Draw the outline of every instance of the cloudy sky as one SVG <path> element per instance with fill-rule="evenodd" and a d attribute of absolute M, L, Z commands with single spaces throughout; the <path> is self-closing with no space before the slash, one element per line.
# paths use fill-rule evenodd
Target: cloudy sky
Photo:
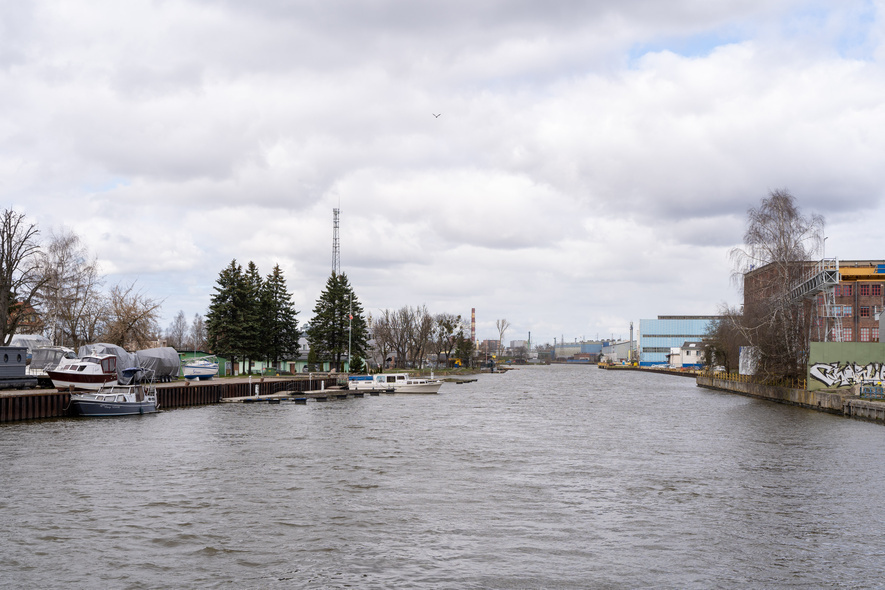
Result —
<path fill-rule="evenodd" d="M 719 304 L 739 302 L 726 252 L 741 241 L 747 210 L 776 187 L 791 190 L 803 210 L 827 217 L 827 255 L 844 259 L 881 257 L 885 164 L 885 1 L 729 0 L 489 0 L 316 2 L 312 0 L 0 0 L 0 205 L 21 211 L 46 234 L 62 225 L 76 232 L 99 259 L 108 284 L 135 281 L 146 295 L 163 300 L 163 328 L 178 312 L 205 313 L 219 272 L 233 259 L 255 262 L 265 276 L 280 263 L 302 320 L 307 320 L 332 266 L 332 209 L 340 207 L 341 264 L 368 312 L 424 304 L 432 312 L 477 313 L 478 338 L 496 338 L 495 319 L 506 318 L 513 325 L 504 340 L 531 337 L 537 342 L 629 335 L 629 322 L 658 315 L 715 313 Z"/>

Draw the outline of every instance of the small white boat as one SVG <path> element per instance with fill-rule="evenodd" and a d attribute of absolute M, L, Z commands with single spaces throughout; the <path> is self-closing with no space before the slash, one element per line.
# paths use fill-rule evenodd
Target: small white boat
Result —
<path fill-rule="evenodd" d="M 182 372 L 185 379 L 190 379 L 209 380 L 213 377 L 218 374 L 219 366 L 216 357 L 194 357 L 196 358 L 186 359 L 182 367 Z"/>
<path fill-rule="evenodd" d="M 105 355 L 87 356 L 79 359 L 62 358 L 56 368 L 46 370 L 46 374 L 52 380 L 53 386 L 59 389 L 65 389 L 69 388 L 91 390 L 97 390 L 106 384 L 116 383 L 117 375 L 116 356 L 109 354 Z"/>
<path fill-rule="evenodd" d="M 142 369 L 137 368 L 124 369 L 119 383 L 106 384 L 97 391 L 71 395 L 71 404 L 77 415 L 99 417 L 133 415 L 140 415 L 158 412 L 156 389 L 153 384 L 146 385 L 141 382 Z"/>
<path fill-rule="evenodd" d="M 432 378 L 415 377 L 405 373 L 383 373 L 374 375 L 360 375 L 348 377 L 348 389 L 359 391 L 380 391 L 400 393 L 423 393 L 434 394 L 438 392 L 443 382 Z"/>

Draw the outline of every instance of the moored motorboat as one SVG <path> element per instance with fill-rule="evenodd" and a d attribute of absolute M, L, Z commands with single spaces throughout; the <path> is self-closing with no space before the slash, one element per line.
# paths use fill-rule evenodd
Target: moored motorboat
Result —
<path fill-rule="evenodd" d="M 392 391 L 396 393 L 423 393 L 434 394 L 438 392 L 443 382 L 439 380 L 412 376 L 406 373 L 380 373 L 382 374 L 350 376 L 348 380 L 348 389 L 359 391 Z"/>
<path fill-rule="evenodd" d="M 46 371 L 47 376 L 52 380 L 53 386 L 59 389 L 73 389 L 97 390 L 106 384 L 116 383 L 117 376 L 116 357 L 110 354 L 106 355 L 87 356 L 77 359 L 61 359 L 57 367 Z"/>
<path fill-rule="evenodd" d="M 115 382 L 106 384 L 97 391 L 80 393 L 71 395 L 71 404 L 76 414 L 83 416 L 102 417 L 114 416 L 137 415 L 156 413 L 158 409 L 156 390 L 155 385 L 142 383 L 143 369 L 137 368 L 123 370 L 119 383 Z"/>

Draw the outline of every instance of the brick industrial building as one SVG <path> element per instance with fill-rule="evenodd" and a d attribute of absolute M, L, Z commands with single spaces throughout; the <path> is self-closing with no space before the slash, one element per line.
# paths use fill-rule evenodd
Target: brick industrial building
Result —
<path fill-rule="evenodd" d="M 792 296 L 806 300 L 805 312 L 812 315 L 811 340 L 822 342 L 878 342 L 880 338 L 879 327 L 879 315 L 885 306 L 885 260 L 857 260 L 839 261 L 830 259 L 794 264 L 788 270 L 771 264 L 749 271 L 744 278 L 744 307 L 745 313 L 762 300 L 774 284 L 785 281 L 793 285 Z"/>

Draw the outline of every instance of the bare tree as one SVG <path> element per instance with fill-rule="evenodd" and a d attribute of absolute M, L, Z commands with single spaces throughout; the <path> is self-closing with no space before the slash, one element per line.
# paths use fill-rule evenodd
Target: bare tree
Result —
<path fill-rule="evenodd" d="M 27 223 L 24 215 L 7 208 L 0 216 L 0 345 L 8 346 L 26 311 L 36 304 L 39 292 L 45 282 L 41 260 L 41 254 L 37 238 L 39 232 L 36 225 Z"/>
<path fill-rule="evenodd" d="M 414 327 L 414 313 L 411 307 L 405 306 L 391 313 L 389 319 L 390 343 L 392 348 L 396 354 L 396 367 L 404 368 L 408 365 L 409 349 L 412 340 L 411 333 Z"/>
<path fill-rule="evenodd" d="M 509 328 L 511 324 L 505 319 L 499 319 L 495 321 L 499 336 L 498 341 L 498 356 L 500 357 L 504 348 L 503 344 L 504 334 Z"/>
<path fill-rule="evenodd" d="M 100 290 L 102 281 L 99 275 L 96 259 L 91 257 L 78 236 L 69 229 L 52 234 L 42 262 L 46 282 L 41 292 L 42 308 L 49 338 L 56 344 L 70 346 L 75 349 L 90 341 L 90 336 L 94 336 L 94 329 L 90 335 L 89 327 L 102 322 L 104 303 Z"/>
<path fill-rule="evenodd" d="M 127 286 L 118 284 L 111 289 L 108 299 L 109 319 L 104 336 L 107 342 L 131 349 L 145 347 L 149 342 L 157 337 L 159 331 L 157 323 L 161 303 L 147 297 L 143 292 L 136 290 L 134 281 Z"/>
<path fill-rule="evenodd" d="M 380 316 L 376 317 L 369 316 L 370 331 L 372 335 L 373 345 L 371 352 L 371 358 L 382 370 L 385 368 L 389 352 L 391 351 L 390 319 L 390 314 L 389 310 L 383 310 Z"/>
<path fill-rule="evenodd" d="M 448 367 L 450 357 L 457 344 L 456 334 L 461 327 L 461 316 L 448 313 L 436 314 L 435 319 L 434 331 L 432 338 L 432 349 L 437 356 L 444 355 L 445 359 L 446 367 Z"/>
<path fill-rule="evenodd" d="M 168 346 L 178 349 L 186 348 L 188 337 L 189 327 L 183 310 L 180 310 L 166 331 L 166 338 Z"/>
<path fill-rule="evenodd" d="M 744 307 L 741 327 L 744 337 L 757 351 L 758 371 L 762 376 L 772 378 L 804 376 L 812 316 L 806 302 L 792 297 L 791 290 L 807 273 L 810 261 L 822 248 L 824 237 L 824 218 L 815 214 L 805 216 L 797 208 L 794 197 L 786 190 L 775 190 L 763 199 L 759 207 L 748 210 L 748 223 L 743 246 L 734 249 L 729 253 L 734 265 L 734 277 L 742 286 L 744 294 Z"/>
<path fill-rule="evenodd" d="M 433 316 L 428 311 L 425 305 L 415 308 L 412 314 L 413 320 L 412 328 L 410 331 L 410 342 L 409 346 L 411 358 L 415 366 L 419 368 L 423 367 L 426 353 L 432 339 L 433 329 L 435 324 Z"/>
<path fill-rule="evenodd" d="M 719 311 L 719 319 L 714 321 L 709 325 L 705 340 L 708 345 L 704 351 L 704 362 L 708 368 L 714 368 L 719 365 L 728 373 L 736 372 L 739 368 L 740 356 L 740 347 L 749 344 L 744 335 L 742 314 L 739 309 L 722 305 Z"/>
<path fill-rule="evenodd" d="M 207 346 L 208 337 L 206 325 L 203 316 L 198 313 L 195 314 L 191 325 L 189 337 L 190 339 L 190 344 L 193 350 L 205 350 Z"/>

